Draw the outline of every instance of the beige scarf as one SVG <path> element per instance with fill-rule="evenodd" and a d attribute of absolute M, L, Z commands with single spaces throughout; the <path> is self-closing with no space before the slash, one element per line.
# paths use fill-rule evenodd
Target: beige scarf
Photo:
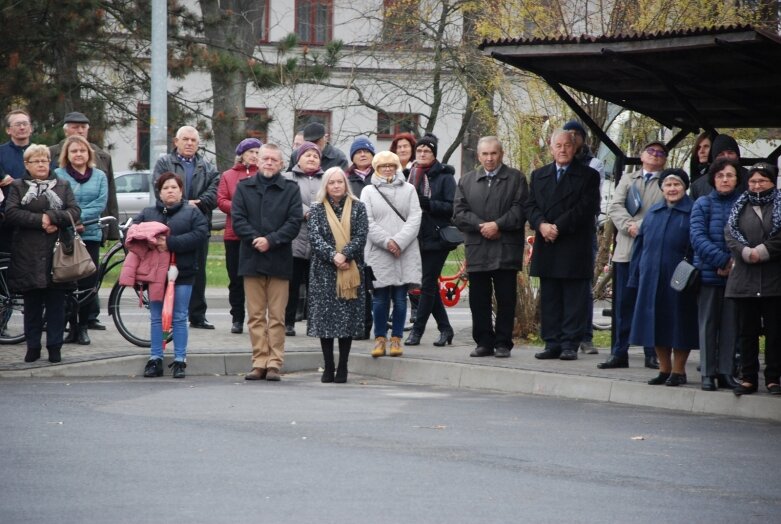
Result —
<path fill-rule="evenodd" d="M 345 245 L 350 242 L 352 198 L 348 195 L 345 200 L 341 220 L 338 219 L 330 203 L 327 199 L 324 202 L 328 223 L 335 240 L 337 252 L 341 252 Z M 358 298 L 358 290 L 360 286 L 360 274 L 355 260 L 350 260 L 348 269 L 342 270 L 337 268 L 337 274 L 336 287 L 337 297 L 349 300 Z"/>

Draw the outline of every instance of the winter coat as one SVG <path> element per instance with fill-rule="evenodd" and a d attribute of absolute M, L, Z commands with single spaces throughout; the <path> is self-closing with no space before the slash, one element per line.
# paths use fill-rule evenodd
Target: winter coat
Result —
<path fill-rule="evenodd" d="M 369 225 L 369 232 L 365 252 L 366 264 L 371 267 L 374 278 L 373 287 L 378 288 L 393 286 L 420 285 L 421 279 L 421 258 L 417 237 L 421 221 L 421 211 L 415 187 L 404 181 L 402 173 L 398 171 L 390 184 L 374 174 L 372 184 L 363 189 L 361 200 L 366 207 Z M 390 240 L 394 240 L 403 253 L 398 258 L 391 254 L 387 247 Z M 402 220 L 381 196 L 380 190 L 406 220 Z"/>
<path fill-rule="evenodd" d="M 763 256 L 759 263 L 749 263 L 745 259 L 747 247 L 735 239 L 730 232 L 729 227 L 725 227 L 725 240 L 732 255 L 735 264 L 728 277 L 724 295 L 729 298 L 757 298 L 781 296 L 781 254 L 778 249 L 773 249 L 772 245 L 777 245 L 781 239 L 781 232 L 777 233 L 772 237 L 768 238 L 765 231 L 772 231 L 772 218 L 773 202 L 761 207 L 763 217 L 761 221 L 754 210 L 750 205 L 746 205 L 739 215 L 738 226 L 751 247 L 757 247 Z"/>
<path fill-rule="evenodd" d="M 176 254 L 176 263 L 179 273 L 176 281 L 180 284 L 188 284 L 193 282 L 195 276 L 199 269 L 199 251 L 209 235 L 208 223 L 200 210 L 184 201 L 170 206 L 165 206 L 159 199 L 155 206 L 148 207 L 141 211 L 134 219 L 134 223 L 157 222 L 164 224 L 170 229 L 170 234 L 167 238 L 167 245 L 168 251 Z"/>
<path fill-rule="evenodd" d="M 702 285 L 722 287 L 726 286 L 727 278 L 717 275 L 717 269 L 725 269 L 730 263 L 732 256 L 726 244 L 724 229 L 729 218 L 732 207 L 740 195 L 737 190 L 724 195 L 714 191 L 694 202 L 692 209 L 690 239 L 694 252 L 693 265 L 700 269 Z"/>
<path fill-rule="evenodd" d="M 436 251 L 453 249 L 450 245 L 442 241 L 439 232 L 439 228 L 452 225 L 453 203 L 456 189 L 455 170 L 451 165 L 441 164 L 437 160 L 426 173 L 430 190 L 429 203 L 429 209 L 422 209 L 421 225 L 418 235 L 421 251 Z M 423 196 L 418 188 L 419 197 Z"/>
<path fill-rule="evenodd" d="M 297 184 L 278 173 L 269 179 L 262 179 L 263 175 L 259 174 L 244 181 L 237 186 L 233 199 L 231 211 L 234 231 L 241 241 L 239 260 L 239 276 L 266 276 L 291 280 L 293 271 L 293 261 L 292 242 L 297 235 L 303 221 L 300 189 Z M 270 242 L 270 249 L 265 252 L 258 251 L 252 245 L 252 241 L 259 237 L 264 237 Z"/>
<path fill-rule="evenodd" d="M 635 242 L 630 268 L 629 286 L 638 288 L 629 342 L 645 347 L 660 346 L 684 350 L 697 348 L 699 344 L 698 333 L 698 319 L 696 293 L 690 290 L 679 293 L 670 287 L 671 277 L 677 265 L 690 251 L 690 216 L 693 202 L 687 195 L 670 208 L 665 201 L 656 204 L 648 210 Z"/>
<path fill-rule="evenodd" d="M 107 205 L 109 192 L 107 178 L 104 172 L 94 167 L 90 179 L 82 184 L 68 174 L 65 168 L 57 168 L 55 172 L 56 176 L 67 181 L 70 185 L 81 211 L 80 221 L 84 222 L 100 218 Z M 80 235 L 84 241 L 102 242 L 103 232 L 98 223 L 88 225 Z"/>
<path fill-rule="evenodd" d="M 658 173 L 653 175 L 647 184 L 644 180 L 644 173 L 642 169 L 623 176 L 619 182 L 608 208 L 608 214 L 617 231 L 616 242 L 612 258 L 614 262 L 626 263 L 630 260 L 635 239 L 628 232 L 630 226 L 635 223 L 639 229 L 648 211 L 655 204 L 663 200 L 663 195 L 658 183 Z M 631 186 L 637 187 L 642 197 L 641 207 L 635 216 L 631 216 L 626 209 L 626 200 Z"/>
<path fill-rule="evenodd" d="M 308 229 L 306 225 L 307 217 L 311 205 L 315 200 L 316 195 L 319 190 L 323 173 L 322 169 L 312 176 L 306 176 L 297 164 L 292 171 L 284 174 L 286 179 L 296 182 L 299 188 L 302 205 L 302 215 L 305 221 L 300 229 L 298 234 L 293 242 L 293 256 L 296 258 L 309 259 L 311 255 L 311 248 L 309 244 L 308 233 Z"/>
<path fill-rule="evenodd" d="M 368 220 L 365 207 L 361 202 L 353 200 L 350 218 L 350 242 L 340 251 L 350 260 L 354 260 L 358 266 L 361 282 L 355 299 L 348 300 L 337 297 L 336 288 L 337 270 L 332 260 L 337 253 L 335 246 L 335 240 L 326 216 L 325 203 L 313 203 L 308 223 L 309 235 L 312 251 L 310 266 L 308 294 L 308 313 L 307 336 L 327 338 L 356 337 L 363 336 L 364 330 L 366 297 L 364 275 L 364 252 L 368 231 Z M 333 206 L 338 219 L 342 218 L 343 202 Z"/>
<path fill-rule="evenodd" d="M 255 175 L 258 171 L 257 165 L 246 165 L 238 162 L 234 167 L 224 172 L 220 178 L 217 193 L 217 206 L 226 216 L 225 227 L 223 233 L 223 239 L 226 241 L 238 241 L 239 239 L 233 229 L 231 215 L 231 208 L 233 195 L 239 182 Z"/>
<path fill-rule="evenodd" d="M 148 284 L 148 293 L 150 301 L 163 301 L 164 297 L 168 270 L 171 259 L 171 254 L 167 252 L 162 252 L 157 249 L 157 236 L 166 236 L 171 232 L 167 226 L 158 222 L 146 222 L 138 224 L 133 224 L 129 229 L 124 243 L 128 251 L 120 273 L 119 284 L 125 286 L 133 286 L 137 284 Z"/>
<path fill-rule="evenodd" d="M 710 177 L 706 174 L 698 178 L 693 182 L 691 184 L 689 191 L 690 196 L 695 202 L 704 196 L 708 195 L 715 190 L 710 181 Z M 747 190 L 747 181 L 749 177 L 748 171 L 745 167 L 741 167 L 738 174 L 739 182 L 735 192 L 739 195 Z"/>
<path fill-rule="evenodd" d="M 321 153 L 321 167 L 323 171 L 325 171 L 332 167 L 339 167 L 343 170 L 347 170 L 349 163 L 347 157 L 342 151 L 327 143 Z"/>
<path fill-rule="evenodd" d="M 534 247 L 530 270 L 531 275 L 546 278 L 577 279 L 591 279 L 593 275 L 593 250 L 594 218 L 599 211 L 600 199 L 599 186 L 600 182 L 599 175 L 596 171 L 574 160 L 567 168 L 560 181 L 556 180 L 556 164 L 552 163 L 534 171 L 531 176 L 529 195 L 524 206 L 525 214 L 530 225 L 536 232 Z M 539 230 L 540 225 L 544 222 L 557 225 L 559 234 L 554 243 L 545 242 Z"/>
<path fill-rule="evenodd" d="M 465 253 L 467 265 L 470 271 L 518 270 L 522 269 L 524 246 L 524 225 L 525 219 L 523 204 L 528 196 L 528 186 L 525 176 L 518 170 L 503 164 L 491 180 L 482 168 L 462 176 L 459 180 L 454 202 L 454 223 L 465 235 Z M 495 221 L 501 233 L 500 238 L 493 240 L 486 239 L 480 232 L 478 224 Z"/>
<path fill-rule="evenodd" d="M 49 180 L 56 179 L 58 183 L 51 189 L 62 201 L 62 209 L 52 210 L 46 196 L 40 196 L 23 205 L 20 203 L 29 189 L 26 181 L 33 179 L 26 173 L 22 179 L 16 180 L 10 185 L 5 211 L 5 224 L 14 228 L 11 252 L 11 260 L 8 277 L 8 284 L 11 291 L 22 293 L 32 290 L 51 287 L 71 289 L 76 286 L 76 282 L 55 284 L 51 281 L 53 249 L 61 231 L 71 227 L 71 220 L 78 222 L 81 211 L 77 204 L 72 190 L 67 182 L 56 177 L 54 173 L 50 171 Z M 56 232 L 47 234 L 42 227 L 42 214 L 48 215 L 52 222 L 60 229 Z"/>
<path fill-rule="evenodd" d="M 371 184 L 371 178 L 374 171 L 371 167 L 369 174 L 364 178 L 355 173 L 355 166 L 354 164 L 345 172 L 352 191 L 356 198 L 360 198 L 363 188 Z"/>
<path fill-rule="evenodd" d="M 197 207 L 207 219 L 209 231 L 211 228 L 212 210 L 217 207 L 217 191 L 220 175 L 214 166 L 197 153 L 194 158 L 195 168 L 192 178 L 191 186 L 185 188 L 184 200 L 201 200 Z M 172 172 L 180 176 L 186 185 L 186 177 L 184 165 L 175 152 L 160 157 L 155 165 L 153 172 L 153 181 L 157 180 L 162 173 Z"/>

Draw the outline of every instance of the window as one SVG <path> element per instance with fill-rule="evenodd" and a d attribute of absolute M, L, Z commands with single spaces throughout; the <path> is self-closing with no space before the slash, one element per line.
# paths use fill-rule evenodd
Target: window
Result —
<path fill-rule="evenodd" d="M 377 113 L 377 134 L 378 138 L 391 138 L 400 133 L 407 132 L 417 136 L 419 129 L 419 115 L 412 113 Z"/>
<path fill-rule="evenodd" d="M 245 124 L 246 136 L 259 139 L 264 143 L 267 142 L 267 138 L 268 126 L 271 120 L 268 115 L 268 110 L 264 108 L 245 108 L 246 122 Z"/>
<path fill-rule="evenodd" d="M 327 134 L 330 134 L 331 122 L 331 112 L 326 111 L 297 110 L 295 116 L 293 135 L 299 131 L 309 123 L 317 122 L 324 125 Z"/>
<path fill-rule="evenodd" d="M 250 11 L 247 15 L 252 22 L 255 35 L 258 42 L 267 43 L 269 40 L 269 8 L 270 0 L 260 0 L 257 2 L 258 8 L 256 11 Z"/>
<path fill-rule="evenodd" d="M 400 45 L 409 45 L 416 44 L 420 38 L 420 17 L 419 0 L 383 0 L 383 23 L 382 38 L 385 43 Z"/>
<path fill-rule="evenodd" d="M 295 23 L 296 33 L 301 44 L 306 44 L 323 45 L 332 39 L 332 27 L 333 7 L 332 0 L 296 0 L 295 5 Z"/>

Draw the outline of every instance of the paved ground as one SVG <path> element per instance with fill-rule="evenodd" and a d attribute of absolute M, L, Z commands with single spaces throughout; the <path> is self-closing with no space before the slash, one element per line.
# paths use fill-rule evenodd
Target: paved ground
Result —
<path fill-rule="evenodd" d="M 704 392 L 699 389 L 698 352 L 693 351 L 686 371 L 691 384 L 681 388 L 653 387 L 644 384 L 657 373 L 643 367 L 642 349 L 630 349 L 630 368 L 619 370 L 599 370 L 595 365 L 605 359 L 608 351 L 602 347 L 599 355 L 581 355 L 577 361 L 539 361 L 532 356 L 540 347 L 525 345 L 516 347 L 510 359 L 470 358 L 468 354 L 472 348 L 470 314 L 465 306 L 448 310 L 456 333 L 453 344 L 441 349 L 430 344 L 437 333 L 429 329 L 420 346 L 406 347 L 403 359 L 383 358 L 378 361 L 367 357 L 372 347 L 371 341 L 355 341 L 351 369 L 355 372 L 409 382 L 581 398 L 669 408 L 697 412 L 781 420 L 781 398 L 769 396 L 764 390 L 755 395 L 738 399 L 728 391 Z M 104 314 L 102 319 L 110 326 L 106 332 L 91 331 L 92 346 L 67 345 L 63 348 L 63 364 L 54 366 L 44 360 L 31 364 L 23 363 L 24 345 L 0 347 L 0 376 L 61 374 L 78 375 L 79 365 L 102 363 L 101 372 L 109 375 L 128 374 L 127 365 L 117 372 L 110 372 L 111 363 L 122 357 L 135 357 L 131 374 L 140 373 L 148 350 L 131 345 L 118 334 L 109 317 Z M 248 334 L 234 335 L 229 332 L 230 322 L 224 290 L 209 289 L 208 299 L 210 306 L 208 318 L 217 326 L 216 330 L 190 330 L 189 373 L 196 373 L 199 359 L 231 357 L 233 364 L 224 366 L 221 372 L 240 373 L 249 370 L 250 347 Z M 299 322 L 296 327 L 299 335 L 287 338 L 288 370 L 313 369 L 318 365 L 319 342 L 305 335 L 306 322 Z M 296 363 L 297 353 L 302 358 Z"/>
<path fill-rule="evenodd" d="M 319 383 L 316 372 L 289 373 L 281 383 L 249 383 L 234 377 L 191 377 L 185 380 L 97 379 L 4 379 L 0 387 L 0 523 L 182 523 L 251 522 L 396 523 L 617 522 L 648 523 L 665 522 L 764 523 L 776 521 L 781 508 L 777 473 L 781 465 L 781 426 L 770 422 L 705 416 L 611 404 L 390 383 L 368 376 L 356 377 L 346 386 Z"/>

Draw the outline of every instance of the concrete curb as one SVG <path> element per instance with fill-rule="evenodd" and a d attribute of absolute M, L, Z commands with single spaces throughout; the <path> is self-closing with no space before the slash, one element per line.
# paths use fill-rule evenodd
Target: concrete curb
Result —
<path fill-rule="evenodd" d="M 353 354 L 350 361 L 350 370 L 352 374 L 378 378 L 395 382 L 520 394 L 525 394 L 630 405 L 694 413 L 767 420 L 781 423 L 781 400 L 766 396 L 752 396 L 736 397 L 729 392 L 706 392 L 693 388 L 677 388 L 653 387 L 640 383 L 554 373 L 443 362 L 406 357 L 374 359 L 367 355 Z M 13 371 L 0 371 L 0 378 L 59 378 L 132 377 L 139 376 L 148 357 L 139 355 Z M 217 354 L 191 354 L 188 358 L 187 375 L 240 375 L 248 371 L 249 357 L 248 353 L 221 353 Z M 316 370 L 322 361 L 320 352 L 288 352 L 285 357 L 285 373 Z"/>

